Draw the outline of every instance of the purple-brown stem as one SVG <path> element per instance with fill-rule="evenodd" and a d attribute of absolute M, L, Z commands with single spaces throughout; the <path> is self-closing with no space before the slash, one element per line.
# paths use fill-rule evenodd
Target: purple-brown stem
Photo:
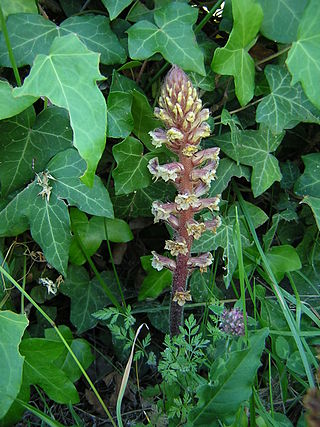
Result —
<path fill-rule="evenodd" d="M 191 248 L 193 239 L 199 239 L 205 230 L 214 232 L 220 223 L 219 217 L 200 223 L 194 220 L 194 214 L 204 209 L 218 210 L 219 197 L 201 198 L 210 189 L 210 182 L 214 179 L 218 161 L 219 148 L 200 149 L 200 140 L 210 135 L 210 128 L 206 121 L 209 117 L 209 110 L 204 108 L 195 88 L 185 73 L 175 65 L 167 75 L 163 85 L 159 102 L 160 108 L 155 108 L 155 114 L 164 124 L 166 129 L 156 129 L 149 133 L 152 137 L 152 142 L 157 148 L 164 144 L 179 157 L 178 162 L 174 162 L 163 165 L 159 164 L 158 158 L 151 159 L 148 165 L 148 169 L 155 179 L 161 178 L 166 182 L 170 180 L 176 185 L 178 192 L 174 202 L 164 203 L 157 201 L 153 202 L 152 210 L 156 222 L 163 220 L 172 226 L 175 231 L 174 240 L 166 240 L 165 247 L 176 260 L 160 255 L 153 251 L 153 267 L 159 271 L 163 268 L 167 268 L 173 271 L 173 279 L 170 309 L 170 330 L 171 336 L 179 334 L 183 318 L 183 307 L 186 301 L 191 301 L 190 291 L 186 290 L 189 273 L 198 267 L 202 273 L 212 262 L 212 255 L 208 252 L 191 258 Z"/>
<path fill-rule="evenodd" d="M 180 333 L 179 327 L 183 324 L 183 312 L 184 306 L 179 305 L 177 301 L 174 301 L 173 296 L 178 292 L 187 292 L 187 282 L 189 274 L 189 270 L 187 265 L 190 255 L 192 242 L 193 238 L 187 234 L 186 223 L 195 216 L 191 208 L 185 211 L 182 211 L 179 220 L 179 226 L 177 234 L 186 240 L 188 248 L 188 254 L 186 255 L 178 254 L 176 261 L 176 268 L 173 276 L 171 300 L 170 305 L 170 335 L 173 336 Z M 179 155 L 179 161 L 184 167 L 184 172 L 181 178 L 180 184 L 178 189 L 180 194 L 184 194 L 188 192 L 192 192 L 192 183 L 189 178 L 192 168 L 191 160 L 180 152 Z"/>

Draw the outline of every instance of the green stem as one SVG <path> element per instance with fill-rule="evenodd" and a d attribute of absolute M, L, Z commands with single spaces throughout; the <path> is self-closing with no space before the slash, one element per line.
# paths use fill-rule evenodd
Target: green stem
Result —
<path fill-rule="evenodd" d="M 95 266 L 91 258 L 87 253 L 85 248 L 77 231 L 73 228 L 72 227 L 72 231 L 74 234 L 76 241 L 80 247 L 86 259 L 97 278 L 99 282 L 104 290 L 107 296 L 115 307 L 120 311 L 123 312 L 123 310 L 119 303 L 104 281 Z"/>
<path fill-rule="evenodd" d="M 26 279 L 26 255 L 24 255 L 23 269 L 23 273 L 22 286 L 25 291 Z M 24 314 L 24 308 L 25 310 L 24 303 L 24 296 L 22 292 L 21 294 L 21 314 Z"/>
<path fill-rule="evenodd" d="M 243 314 L 243 318 L 245 331 L 245 337 L 248 345 L 248 336 L 247 315 L 246 305 L 245 292 L 245 284 L 244 286 L 245 278 L 245 270 L 244 268 L 243 257 L 241 239 L 239 220 L 238 215 L 238 210 L 236 206 L 236 222 L 235 233 L 236 231 L 235 238 L 235 245 L 237 254 L 238 262 L 239 277 L 241 297 Z"/>
<path fill-rule="evenodd" d="M 115 427 L 117 427 L 109 411 L 90 378 L 79 361 L 75 354 L 56 325 L 55 323 L 33 299 L 12 277 L 1 265 L 0 268 L 0 272 L 18 289 L 31 304 L 35 307 L 54 329 L 57 334 L 63 343 L 86 379 L 91 387 L 93 391 L 100 403 L 108 417 L 111 423 Z"/>
<path fill-rule="evenodd" d="M 207 14 L 196 27 L 194 31 L 195 33 L 196 34 L 201 31 L 201 30 L 206 24 L 217 10 L 220 6 L 224 0 L 219 0 L 210 10 Z"/>
<path fill-rule="evenodd" d="M 7 49 L 10 61 L 12 66 L 16 81 L 18 86 L 21 86 L 21 79 L 18 70 L 17 65 L 15 60 L 8 33 L 6 24 L 1 5 L 0 6 L 0 21 Z"/>

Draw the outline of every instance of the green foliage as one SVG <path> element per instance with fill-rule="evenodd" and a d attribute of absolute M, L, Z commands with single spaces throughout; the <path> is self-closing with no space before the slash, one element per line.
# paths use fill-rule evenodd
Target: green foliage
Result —
<path fill-rule="evenodd" d="M 197 20 L 198 10 L 182 2 L 174 1 L 154 11 L 154 20 L 155 24 L 149 21 L 140 21 L 132 26 L 128 31 L 128 47 L 131 58 L 141 60 L 151 57 L 155 53 L 160 52 L 167 61 L 174 63 L 189 71 L 194 71 L 202 75 L 205 75 L 203 54 L 196 42 L 192 26 Z"/>
<path fill-rule="evenodd" d="M 103 289 L 100 282 L 96 277 L 90 280 L 87 271 L 82 267 L 70 266 L 68 270 L 68 277 L 65 282 L 61 285 L 60 290 L 61 292 L 71 298 L 71 306 L 70 319 L 74 326 L 76 326 L 78 333 L 80 334 L 96 326 L 97 320 L 92 315 L 94 312 L 110 303 L 109 299 Z M 105 272 L 100 275 L 110 289 L 113 291 L 116 289 L 116 285 L 115 280 L 111 272 Z"/>
<path fill-rule="evenodd" d="M 2 361 L 0 385 L 0 418 L 3 418 L 14 401 L 18 394 L 21 386 L 24 359 L 18 348 L 23 334 L 28 325 L 28 322 L 25 315 L 21 315 L 8 311 L 0 311 L 0 331 L 1 335 L 0 352 L 0 356 Z"/>
<path fill-rule="evenodd" d="M 268 329 L 264 329 L 250 335 L 248 348 L 232 352 L 214 362 L 211 368 L 210 375 L 210 383 L 200 386 L 197 391 L 199 399 L 198 407 L 191 411 L 189 419 L 189 425 L 198 426 L 215 426 L 217 418 L 224 420 L 229 424 L 243 402 L 247 400 L 251 394 L 253 382 L 258 369 L 261 363 L 260 358 L 265 345 L 265 340 L 269 333 Z"/>
<path fill-rule="evenodd" d="M 104 98 L 96 85 L 96 81 L 104 79 L 98 70 L 99 55 L 87 49 L 76 35 L 72 34 L 63 37 L 55 38 L 51 46 L 49 55 L 38 55 L 27 78 L 21 88 L 15 89 L 15 96 L 22 96 L 29 95 L 38 97 L 45 96 L 54 104 L 67 109 L 69 113 L 71 126 L 74 134 L 73 144 L 87 163 L 87 170 L 82 178 L 85 183 L 92 186 L 96 167 L 104 148 L 106 128 L 106 106 Z M 85 92 L 86 98 L 82 97 Z"/>
<path fill-rule="evenodd" d="M 294 84 L 299 81 L 300 81 L 308 98 L 309 98 L 314 105 L 320 108 L 319 93 L 317 82 L 319 78 L 320 67 L 319 66 L 319 59 L 320 61 L 318 46 L 320 38 L 320 31 L 317 23 L 320 16 L 320 12 L 318 2 L 315 0 L 310 0 L 304 11 L 298 29 L 298 38 L 293 44 L 289 52 L 287 62 L 288 67 L 293 77 L 291 82 Z"/>
<path fill-rule="evenodd" d="M 259 4 L 254 0 L 241 0 L 232 2 L 232 9 L 234 25 L 228 41 L 225 47 L 216 49 L 211 65 L 214 72 L 225 75 L 232 75 L 234 78 L 236 94 L 241 105 L 246 105 L 252 98 L 254 94 L 254 79 L 255 75 L 254 66 L 254 62 L 248 51 L 255 43 L 255 38 L 259 30 L 263 17 L 263 13 Z"/>
<path fill-rule="evenodd" d="M 171 286 L 172 278 L 172 274 L 169 270 L 163 269 L 162 271 L 158 271 L 153 268 L 151 264 L 151 259 L 149 256 L 141 257 L 141 263 L 143 268 L 147 274 L 142 283 L 139 291 L 138 300 L 142 301 L 148 298 L 157 298 L 161 294 L 163 290 Z"/>
<path fill-rule="evenodd" d="M 303 201 L 304 203 L 308 204 L 311 208 L 315 217 L 319 230 L 320 228 L 320 206 L 319 193 L 320 189 L 318 176 L 319 172 L 318 171 L 320 167 L 319 165 L 320 157 L 319 153 L 310 154 L 303 157 L 303 161 L 305 165 L 305 170 L 303 174 L 297 181 L 295 187 L 295 192 L 299 195 L 304 196 Z"/>
<path fill-rule="evenodd" d="M 303 425 L 302 398 L 315 384 L 320 321 L 315 313 L 320 309 L 319 275 L 320 271 L 320 156 L 318 150 L 320 115 L 319 1 L 313 0 L 234 0 L 207 2 L 156 0 L 141 1 L 123 0 L 61 0 L 57 1 L 1 0 L 0 10 L 0 407 L 0 427 L 30 422 L 28 416 L 22 420 L 24 410 L 50 425 L 70 425 L 65 405 L 73 404 L 74 424 L 88 423 L 77 403 L 89 413 L 90 387 L 115 427 L 107 402 L 99 396 L 102 378 L 107 384 L 113 374 L 116 396 L 134 342 L 136 363 L 131 374 L 139 378 L 139 392 L 144 400 L 136 400 L 130 395 L 133 382 L 129 380 L 122 412 L 123 423 L 178 426 Z M 155 148 L 149 133 L 163 124 L 154 116 L 166 72 L 173 63 L 182 68 L 189 76 L 209 114 L 210 137 L 201 141 L 202 149 L 221 147 L 219 165 L 207 197 L 221 195 L 220 212 L 201 211 L 194 216 L 199 222 L 221 217 L 221 226 L 193 241 L 192 257 L 210 251 L 214 263 L 205 271 L 190 271 L 188 286 L 192 300 L 185 303 L 186 321 L 178 336 L 163 338 L 169 329 L 172 271 L 152 268 L 150 252 L 154 250 L 163 255 L 163 242 L 176 231 L 152 220 L 152 202 L 173 202 L 177 188 L 161 179 L 152 181 L 147 165 L 151 158 L 158 157 L 160 165 L 177 161 L 176 155 L 163 147 Z M 224 310 L 236 308 L 246 313 L 246 338 L 226 334 L 221 330 Z M 150 331 L 143 328 L 135 343 L 136 330 L 146 321 Z M 85 374 L 86 392 L 78 381 Z M 45 329 L 49 323 L 60 325 L 58 329 Z M 85 372 L 94 360 L 96 369 Z M 147 419 L 141 413 L 142 401 Z M 89 342 L 94 344 L 94 357 Z"/>

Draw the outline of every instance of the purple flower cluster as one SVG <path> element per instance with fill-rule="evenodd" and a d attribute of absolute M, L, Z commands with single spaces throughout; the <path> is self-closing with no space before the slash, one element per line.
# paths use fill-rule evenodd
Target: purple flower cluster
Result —
<path fill-rule="evenodd" d="M 244 327 L 244 322 L 243 313 L 240 309 L 236 308 L 229 310 L 224 310 L 223 314 L 221 316 L 220 329 L 227 334 L 231 335 L 238 336 L 244 335 L 245 332 Z"/>

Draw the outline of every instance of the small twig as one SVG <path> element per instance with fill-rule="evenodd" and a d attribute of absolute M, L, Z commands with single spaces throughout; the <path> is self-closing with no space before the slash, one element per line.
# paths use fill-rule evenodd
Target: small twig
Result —
<path fill-rule="evenodd" d="M 147 60 L 145 60 L 142 65 L 138 75 L 136 79 L 136 83 L 138 83 L 139 82 L 141 78 L 145 68 L 147 64 Z"/>
<path fill-rule="evenodd" d="M 261 98 L 257 100 L 252 102 L 253 103 L 248 104 L 245 106 L 234 110 L 228 113 L 231 115 L 237 113 L 246 109 L 260 102 L 263 98 Z M 219 115 L 212 118 L 215 120 L 221 118 L 221 115 Z M 215 123 L 218 124 L 220 123 Z"/>
<path fill-rule="evenodd" d="M 291 47 L 291 45 L 290 45 L 288 46 L 287 46 L 283 49 L 265 58 L 264 58 L 257 62 L 255 64 L 256 67 L 275 58 L 279 56 L 288 51 Z"/>

